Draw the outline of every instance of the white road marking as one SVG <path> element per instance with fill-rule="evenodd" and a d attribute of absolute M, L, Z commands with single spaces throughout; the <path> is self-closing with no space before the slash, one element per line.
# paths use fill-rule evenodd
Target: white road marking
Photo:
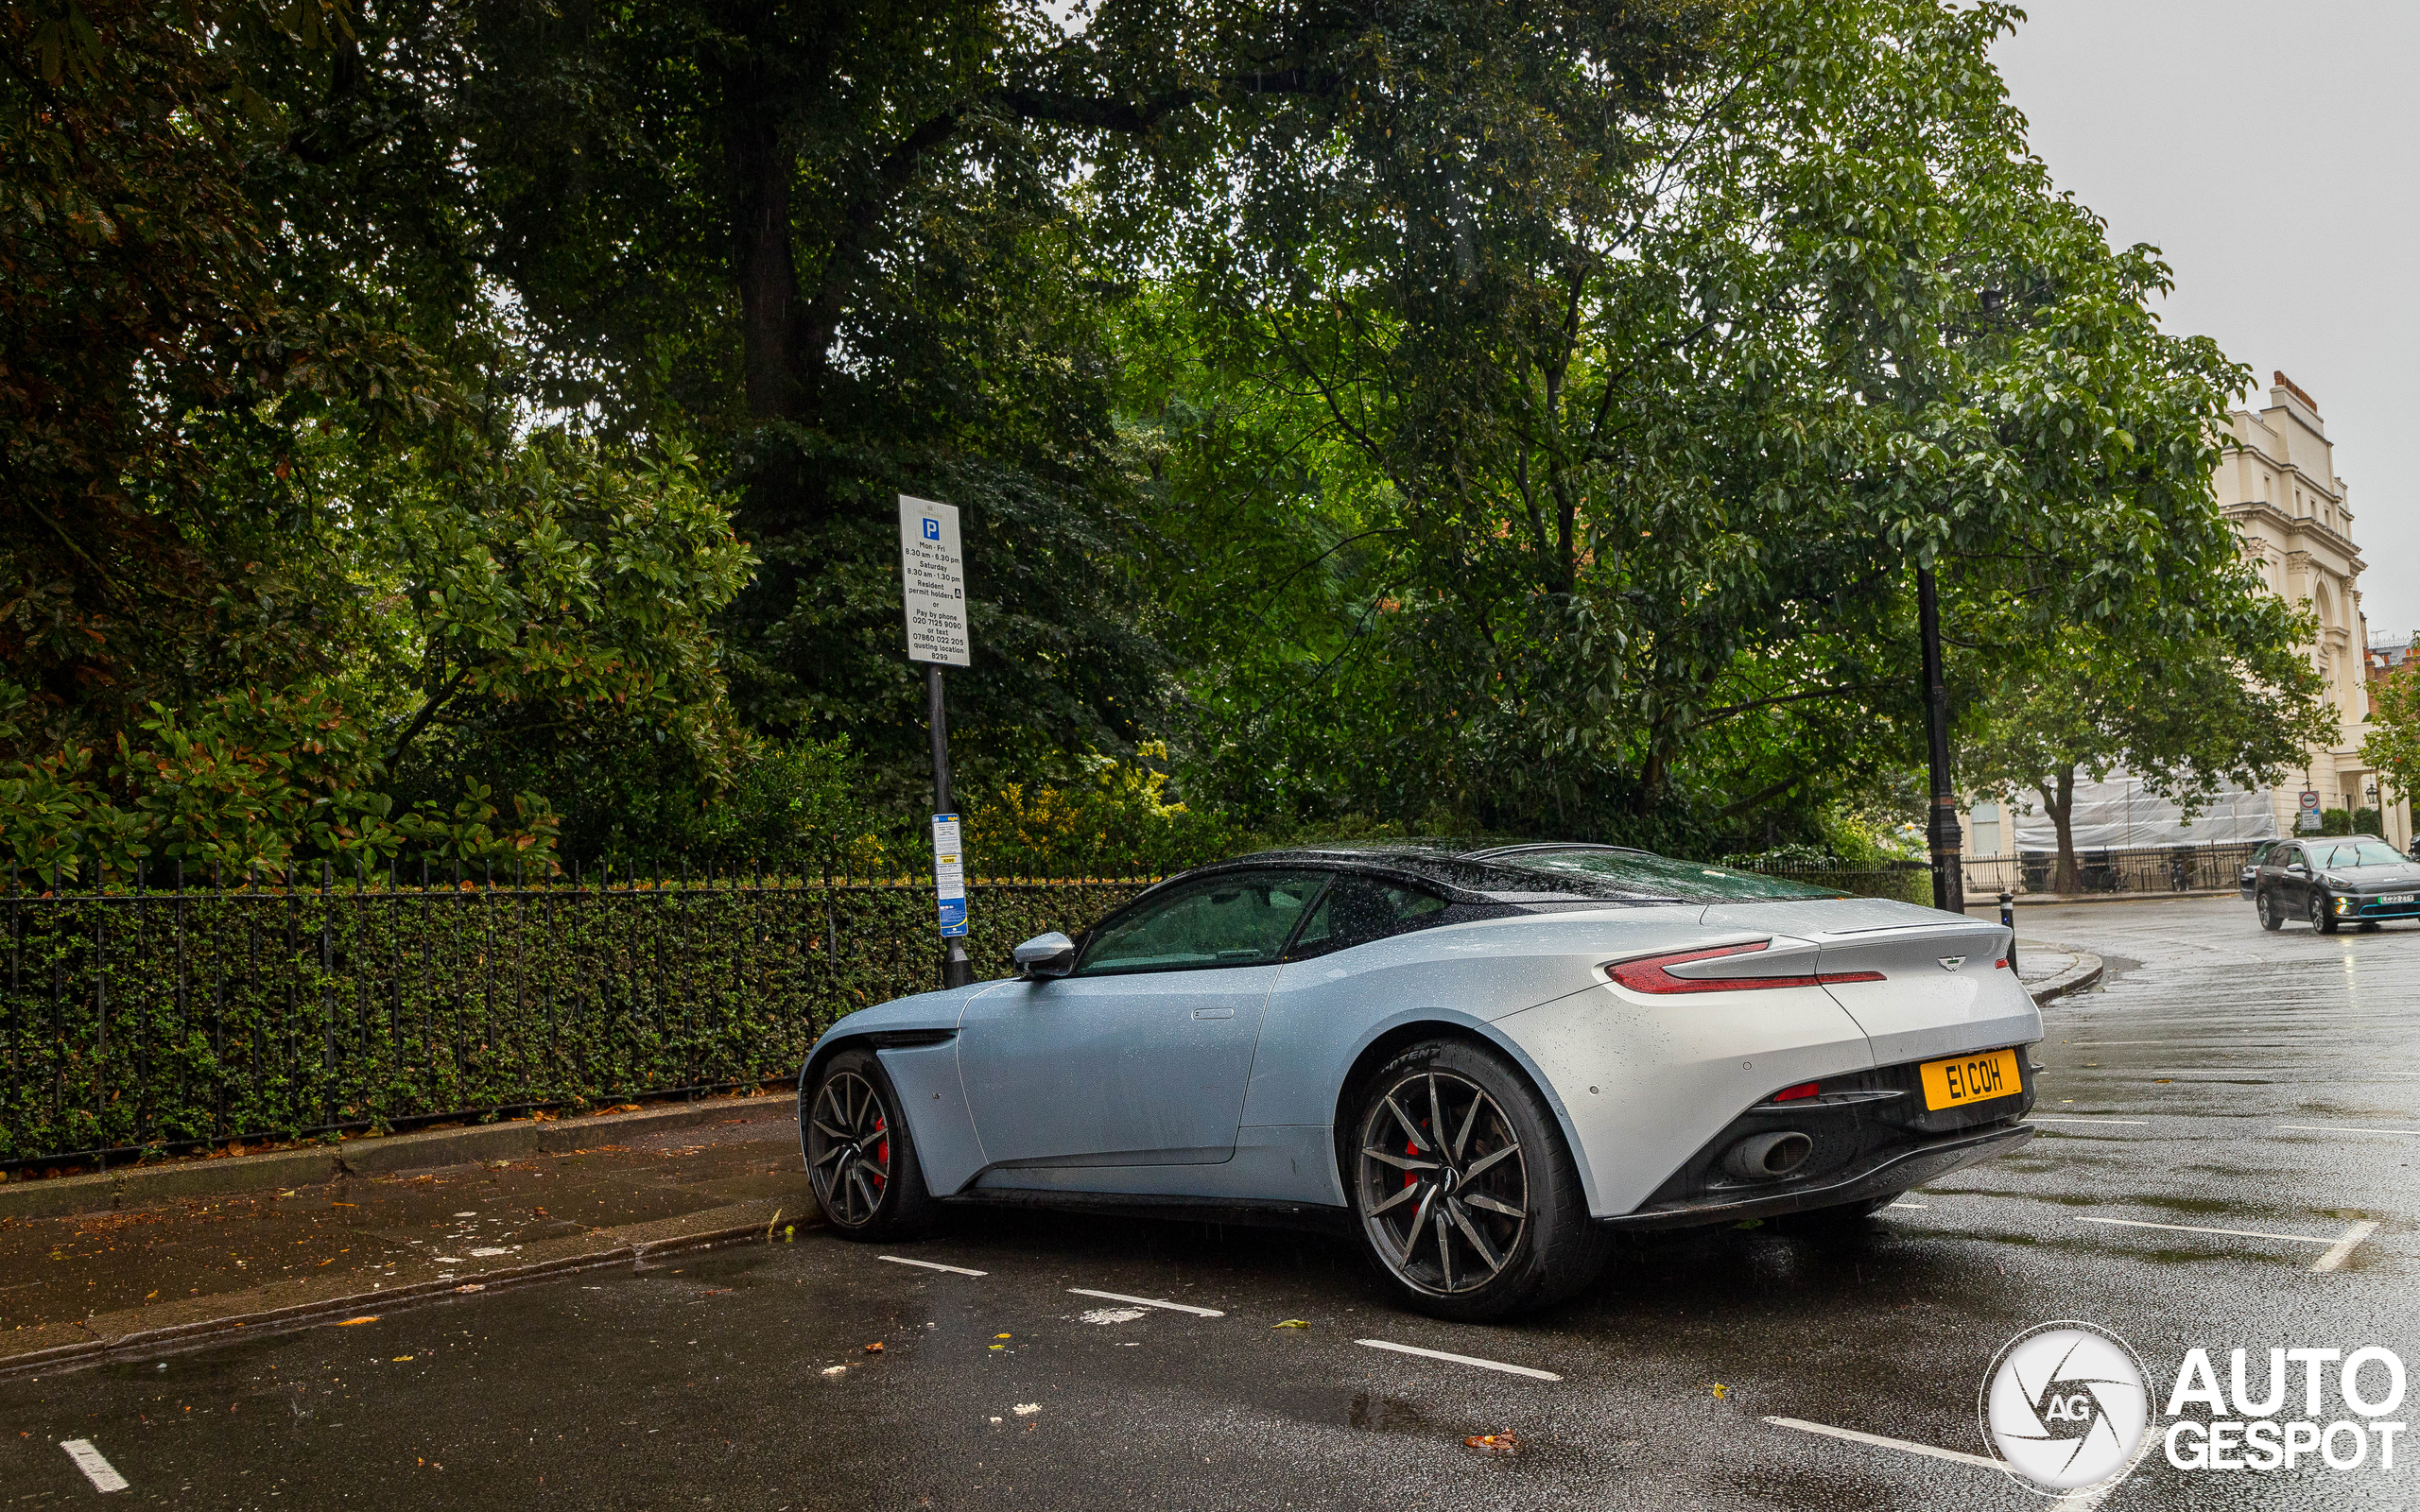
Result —
<path fill-rule="evenodd" d="M 61 1441 L 60 1446 L 76 1465 L 89 1479 L 97 1492 L 108 1493 L 130 1488 L 130 1483 L 111 1464 L 90 1441 L 82 1439 Z"/>
<path fill-rule="evenodd" d="M 2325 1237 L 2320 1237 L 2179 1225 L 2122 1219 L 2077 1215 L 2078 1221 L 2098 1224 L 2304 1243 L 2328 1244 L 2334 1242 Z"/>
<path fill-rule="evenodd" d="M 2118 1125 L 2140 1126 L 2148 1125 L 2148 1120 L 2118 1119 L 2077 1116 L 2031 1114 L 2027 1116 L 2036 1122 L 2063 1122 L 2092 1125 Z"/>
<path fill-rule="evenodd" d="M 1097 1326 L 1112 1326 L 1140 1319 L 1148 1315 L 1147 1311 L 1139 1307 L 1092 1309 L 1079 1315 L 1080 1321 Z"/>
<path fill-rule="evenodd" d="M 972 1277 L 982 1277 L 988 1275 L 986 1271 L 908 1258 L 889 1255 L 878 1256 L 882 1261 L 948 1273 Z"/>
<path fill-rule="evenodd" d="M 1221 1317 L 1225 1315 L 1222 1312 L 1176 1302 L 1083 1288 L 1068 1288 L 1070 1294 L 1185 1313 L 1203 1317 Z"/>
<path fill-rule="evenodd" d="M 1997 1461 L 1984 1456 L 1786 1417 L 1769 1416 L 1761 1419 L 1769 1424 L 1867 1445 L 1891 1449 L 1913 1454 L 1937 1458 L 1999 1471 L 2002 1468 Z"/>
<path fill-rule="evenodd" d="M 1558 1382 L 1564 1379 L 1554 1373 L 1487 1359 L 1425 1349 L 1377 1339 L 1361 1339 L 1354 1341 L 1361 1346 L 1488 1369 L 1542 1381 Z"/>
<path fill-rule="evenodd" d="M 2348 1258 L 2352 1251 L 2380 1227 L 2377 1222 L 2364 1220 L 2353 1223 L 2328 1250 L 2323 1254 L 2311 1268 L 2314 1273 L 2322 1273 L 2335 1270 Z"/>
<path fill-rule="evenodd" d="M 1888 1205 L 1892 1208 L 1925 1209 L 1929 1205 L 1924 1203 L 1898 1201 Z"/>
<path fill-rule="evenodd" d="M 2322 1125 L 2281 1125 L 2275 1126 L 2281 1130 L 2314 1132 L 2341 1132 L 2412 1136 L 2420 1136 L 2420 1129 L 2410 1129 Z"/>

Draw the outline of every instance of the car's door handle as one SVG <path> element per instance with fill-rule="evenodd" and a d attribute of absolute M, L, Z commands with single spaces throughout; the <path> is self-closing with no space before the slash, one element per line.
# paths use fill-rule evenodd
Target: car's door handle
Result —
<path fill-rule="evenodd" d="M 1235 1009 L 1226 1007 L 1195 1008 L 1192 1013 L 1192 1018 L 1196 1020 L 1232 1019 L 1235 1015 Z"/>

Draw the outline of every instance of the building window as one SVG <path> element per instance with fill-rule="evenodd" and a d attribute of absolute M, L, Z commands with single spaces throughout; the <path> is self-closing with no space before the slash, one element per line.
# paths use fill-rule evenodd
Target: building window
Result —
<path fill-rule="evenodd" d="M 2000 812 L 1997 803 L 1976 804 L 1969 815 L 1972 835 L 1972 853 L 1978 856 L 1995 856 L 2000 854 Z"/>

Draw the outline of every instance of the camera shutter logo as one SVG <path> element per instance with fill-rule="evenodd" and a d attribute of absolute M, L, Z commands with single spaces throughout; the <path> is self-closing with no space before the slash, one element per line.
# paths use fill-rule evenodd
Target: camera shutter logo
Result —
<path fill-rule="evenodd" d="M 2037 1490 L 2059 1495 L 2123 1475 L 2135 1462 L 2149 1427 L 2150 1410 L 2143 1368 L 2125 1341 L 2088 1323 L 2065 1321 L 2041 1325 L 2014 1338 L 1999 1352 L 1986 1380 L 1979 1410 L 1984 1434 L 2008 1471 Z"/>

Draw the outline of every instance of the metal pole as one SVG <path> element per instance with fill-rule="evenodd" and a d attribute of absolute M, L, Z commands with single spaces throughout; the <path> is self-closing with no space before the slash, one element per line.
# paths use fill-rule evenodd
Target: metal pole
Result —
<path fill-rule="evenodd" d="M 927 662 L 928 718 L 930 732 L 936 814 L 955 813 L 947 747 L 947 730 L 942 669 L 941 663 Z M 970 985 L 975 979 L 963 936 L 944 936 L 941 984 L 944 989 Z"/>
<path fill-rule="evenodd" d="M 1931 800 L 1928 830 L 1935 907 L 1954 913 L 1963 913 L 1962 834 L 1956 813 L 1947 727 L 1947 705 L 1942 656 L 1934 574 L 1929 567 L 1919 566 L 1917 575 Z"/>
<path fill-rule="evenodd" d="M 2017 949 L 2014 935 L 2013 904 L 2014 893 L 2002 890 L 1997 896 L 2000 911 L 2000 922 L 2012 932 L 2007 950 L 2008 964 L 2013 972 L 2019 970 Z"/>

